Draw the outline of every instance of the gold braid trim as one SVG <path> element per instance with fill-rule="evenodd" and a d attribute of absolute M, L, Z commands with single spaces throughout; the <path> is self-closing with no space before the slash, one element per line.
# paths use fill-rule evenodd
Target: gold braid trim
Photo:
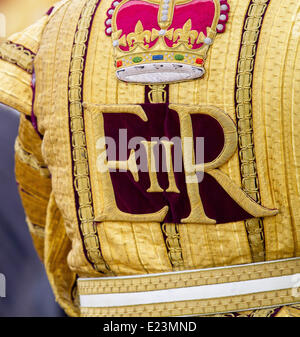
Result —
<path fill-rule="evenodd" d="M 148 94 L 148 99 L 150 103 L 166 103 L 167 99 L 167 93 L 165 89 L 166 87 L 166 85 L 149 85 L 150 90 Z"/>
<path fill-rule="evenodd" d="M 18 139 L 16 139 L 15 146 L 15 152 L 20 160 L 31 167 L 36 170 L 38 170 L 41 175 L 46 177 L 50 177 L 50 173 L 48 169 L 44 164 L 39 162 L 36 157 L 32 154 L 23 149 Z"/>
<path fill-rule="evenodd" d="M 33 62 L 35 55 L 34 53 L 27 49 L 23 46 L 18 44 L 16 44 L 10 41 L 7 41 L 0 45 L 0 59 L 15 64 L 25 71 L 32 75 L 33 71 Z"/>
<path fill-rule="evenodd" d="M 166 238 L 166 244 L 168 251 L 168 256 L 174 270 L 183 270 L 184 268 L 184 262 L 182 254 L 182 248 L 180 242 L 180 235 L 178 229 L 178 225 L 176 224 L 170 224 L 164 223 L 162 226 L 163 233 L 165 234 Z"/>
<path fill-rule="evenodd" d="M 261 203 L 258 178 L 257 174 L 255 152 L 253 138 L 252 105 L 252 86 L 254 65 L 257 45 L 264 14 L 268 6 L 269 0 L 252 0 L 250 4 L 244 26 L 244 31 L 242 37 L 242 44 L 239 57 L 236 81 L 237 90 L 236 91 L 236 112 L 238 124 L 239 146 L 239 156 L 241 164 L 242 187 L 244 191 L 258 203 Z M 265 256 L 263 222 L 262 218 L 254 218 L 245 221 L 249 244 L 254 262 L 265 261 Z"/>
<path fill-rule="evenodd" d="M 78 217 L 80 224 L 80 229 L 83 240 L 83 244 L 86 251 L 87 258 L 96 270 L 100 272 L 106 272 L 111 270 L 105 262 L 102 256 L 96 225 L 94 221 L 94 212 L 92 198 L 88 164 L 88 157 L 86 145 L 86 140 L 84 126 L 82 100 L 82 83 L 87 45 L 89 37 L 89 30 L 92 20 L 94 14 L 100 1 L 98 0 L 88 0 L 81 14 L 78 24 L 73 46 L 70 66 L 69 83 L 69 105 L 70 123 L 72 146 L 72 156 L 74 171 L 74 187 L 78 202 Z"/>

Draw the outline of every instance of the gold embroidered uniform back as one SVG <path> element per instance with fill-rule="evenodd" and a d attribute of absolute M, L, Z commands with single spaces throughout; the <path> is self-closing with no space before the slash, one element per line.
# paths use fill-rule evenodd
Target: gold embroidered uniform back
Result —
<path fill-rule="evenodd" d="M 154 1 L 68 0 L 60 3 L 35 25 L 12 37 L 0 47 L 0 70 L 3 80 L 0 86 L 0 101 L 21 111 L 19 136 L 16 142 L 16 175 L 29 226 L 37 249 L 44 261 L 51 285 L 60 303 L 70 315 L 80 315 L 76 301 L 76 278 L 106 277 L 179 272 L 189 270 L 222 267 L 268 261 L 300 257 L 299 139 L 300 73 L 299 38 L 300 34 L 300 3 L 296 0 L 230 0 Z M 238 311 L 258 307 L 282 305 L 299 301 L 299 297 L 288 294 L 281 302 L 255 301 L 244 308 L 240 301 L 224 310 L 215 304 L 203 306 L 181 305 L 174 315 L 211 314 L 224 311 Z M 139 310 L 129 309 L 114 308 L 110 311 L 82 310 L 85 315 L 141 315 Z M 295 259 L 292 266 L 278 265 L 278 276 L 299 272 L 299 261 Z M 117 151 L 125 147 L 123 153 L 110 158 L 104 137 L 115 141 Z M 204 140 L 204 163 L 197 161 L 196 138 Z M 269 269 L 253 264 L 262 278 L 273 276 Z M 227 282 L 241 281 L 246 271 L 242 270 Z M 163 159 L 168 170 L 156 169 L 158 158 Z M 224 279 L 216 268 L 207 278 Z M 168 315 L 169 311 L 156 307 L 153 314 Z M 141 171 L 138 157 L 146 160 L 147 168 Z M 186 284 L 178 282 L 179 286 L 201 286 L 198 282 Z M 177 157 L 175 137 L 181 141 Z M 128 143 L 119 137 L 125 129 Z M 194 12 L 200 13 L 198 26 Z M 82 284 L 80 294 L 87 295 Z"/>

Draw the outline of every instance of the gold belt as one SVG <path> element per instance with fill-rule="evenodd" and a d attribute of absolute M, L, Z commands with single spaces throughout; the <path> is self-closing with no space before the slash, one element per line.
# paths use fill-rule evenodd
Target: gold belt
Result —
<path fill-rule="evenodd" d="M 300 258 L 292 258 L 290 259 L 280 260 L 249 264 L 203 269 L 155 274 L 94 278 L 79 278 L 78 283 L 81 311 L 81 316 L 123 316 L 128 317 L 149 316 L 179 316 L 202 315 L 248 310 L 300 303 Z"/>

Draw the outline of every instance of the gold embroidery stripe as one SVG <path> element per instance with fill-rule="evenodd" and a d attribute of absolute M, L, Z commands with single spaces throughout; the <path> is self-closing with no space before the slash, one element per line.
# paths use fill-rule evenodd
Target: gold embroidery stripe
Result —
<path fill-rule="evenodd" d="M 74 171 L 74 185 L 78 200 L 78 215 L 83 243 L 88 259 L 95 269 L 100 272 L 108 272 L 109 268 L 103 259 L 100 247 L 100 243 L 97 232 L 96 225 L 94 221 L 94 212 L 92 200 L 91 188 L 88 165 L 88 157 L 86 145 L 86 140 L 84 126 L 82 100 L 82 83 L 85 60 L 89 35 L 89 29 L 91 25 L 93 16 L 100 1 L 98 0 L 89 0 L 86 4 L 79 20 L 73 46 L 71 59 L 69 79 L 69 102 L 70 124 L 72 144 L 72 156 Z"/>
<path fill-rule="evenodd" d="M 299 272 L 300 264 L 300 259 L 280 260 L 266 263 L 235 266 L 231 267 L 206 269 L 189 272 L 170 273 L 140 277 L 118 278 L 78 279 L 78 285 L 79 295 L 105 294 L 139 292 L 170 289 L 215 284 L 253 280 L 271 277 L 277 277 L 293 275 Z M 194 300 L 173 302 L 167 303 L 159 303 L 112 307 L 81 307 L 81 314 L 84 316 L 156 316 L 173 316 L 196 315 L 205 315 L 228 312 L 235 312 L 259 308 L 276 307 L 293 303 L 295 304 L 300 301 L 300 295 L 295 289 L 289 288 L 290 289 L 277 290 L 233 296 Z"/>
<path fill-rule="evenodd" d="M 108 294 L 126 292 L 134 292 L 159 290 L 200 286 L 205 285 L 253 280 L 261 278 L 275 277 L 299 273 L 300 267 L 300 258 L 296 259 L 277 261 L 258 264 L 252 264 L 220 268 L 202 269 L 191 272 L 167 273 L 159 275 L 152 275 L 140 277 L 118 278 L 78 279 L 78 285 L 80 295 L 104 294 Z"/>
<path fill-rule="evenodd" d="M 152 304 L 132 306 L 127 306 L 108 308 L 92 308 L 82 307 L 80 308 L 81 316 L 86 317 L 149 317 L 184 316 L 189 315 L 193 316 L 202 315 L 208 315 L 212 313 L 221 313 L 246 310 L 262 307 L 268 307 L 279 306 L 291 303 L 296 300 L 291 289 L 285 289 L 276 291 L 264 292 L 253 294 L 242 295 L 231 297 L 223 297 L 211 299 L 197 300 Z M 299 296 L 297 300 L 299 301 Z"/>
<path fill-rule="evenodd" d="M 15 146 L 15 152 L 19 159 L 24 163 L 37 170 L 38 170 L 41 175 L 46 177 L 50 177 L 50 173 L 47 167 L 42 163 L 40 163 L 34 155 L 24 150 L 18 139 L 16 139 Z"/>
<path fill-rule="evenodd" d="M 162 224 L 162 230 L 166 237 L 166 245 L 168 252 L 168 256 L 173 268 L 173 270 L 183 270 L 184 268 L 184 262 L 182 254 L 182 248 L 180 242 L 180 235 L 178 229 L 178 225 L 176 224 L 169 224 L 166 223 Z"/>
<path fill-rule="evenodd" d="M 140 277 L 118 278 L 78 279 L 78 286 L 80 295 L 103 294 L 137 292 L 151 291 L 198 286 L 253 280 L 260 278 L 277 277 L 299 273 L 300 265 L 300 258 L 296 259 L 278 261 L 256 264 L 244 265 L 220 268 L 203 269 L 191 272 L 168 273 L 157 275 L 152 275 Z"/>
<path fill-rule="evenodd" d="M 24 47 L 24 46 L 16 44 L 10 41 L 7 41 L 0 45 L 0 59 L 15 64 L 21 68 L 22 69 L 31 74 L 33 73 L 33 62 L 35 55 L 34 53 Z"/>
<path fill-rule="evenodd" d="M 254 65 L 257 46 L 259 36 L 264 14 L 268 6 L 269 0 L 252 0 L 250 4 L 244 26 L 244 31 L 242 37 L 242 42 L 238 64 L 236 83 L 237 88 L 236 93 L 236 112 L 238 124 L 239 146 L 239 156 L 241 164 L 242 187 L 244 191 L 258 203 L 261 202 L 259 189 L 259 185 L 256 167 L 256 162 L 253 138 L 252 109 L 252 86 Z M 262 218 L 254 218 L 245 221 L 246 228 L 253 261 L 257 262 L 265 260 L 265 252 L 264 239 L 263 222 Z"/>

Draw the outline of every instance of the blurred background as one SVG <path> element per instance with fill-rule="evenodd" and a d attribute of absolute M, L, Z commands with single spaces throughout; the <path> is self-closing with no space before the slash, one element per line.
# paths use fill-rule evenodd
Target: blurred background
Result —
<path fill-rule="evenodd" d="M 18 112 L 0 104 L 0 187 L 0 273 L 6 277 L 6 297 L 0 297 L 0 317 L 13 317 L 64 316 L 64 313 L 56 303 L 47 279 L 44 268 L 36 253 L 25 221 L 25 217 L 18 193 L 14 175 L 14 142 L 17 134 L 19 117 Z M 45 0 L 0 0 L 0 21 L 5 19 L 5 36 L 0 36 L 0 43 L 13 33 L 22 30 L 40 18 L 57 1 Z"/>
<path fill-rule="evenodd" d="M 53 4 L 57 2 L 52 0 L 0 0 L 0 13 L 5 15 L 6 23 L 6 36 L 10 36 L 11 34 L 22 30 L 40 18 Z M 2 42 L 5 38 L 1 35 Z"/>

